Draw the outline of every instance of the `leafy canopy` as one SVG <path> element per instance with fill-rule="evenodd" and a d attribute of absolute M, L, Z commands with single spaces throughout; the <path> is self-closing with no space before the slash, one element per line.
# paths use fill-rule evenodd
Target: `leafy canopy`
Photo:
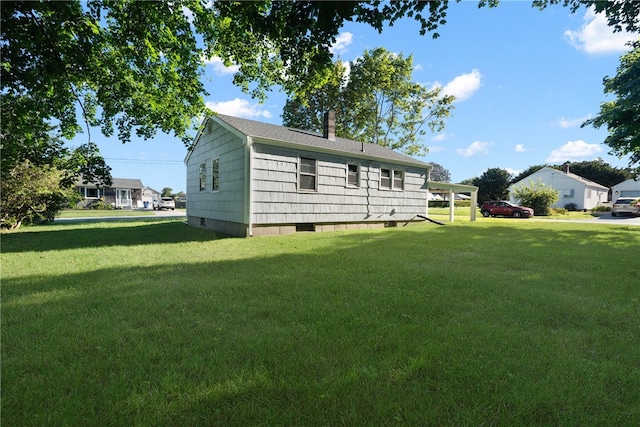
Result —
<path fill-rule="evenodd" d="M 508 198 L 509 191 L 508 190 L 511 180 L 511 175 L 507 170 L 499 168 L 489 168 L 478 178 L 473 179 L 473 185 L 478 186 L 478 200 L 482 202 L 494 200 L 502 200 Z"/>
<path fill-rule="evenodd" d="M 381 31 L 406 16 L 419 22 L 421 35 L 431 32 L 437 38 L 437 28 L 446 23 L 449 2 L 426 2 L 417 0 L 386 2 L 380 0 L 327 2 L 257 0 L 249 2 L 178 0 L 167 2 L 141 2 L 121 0 L 76 0 L 61 2 L 3 2 L 0 30 L 2 96 L 25 96 L 29 111 L 41 119 L 60 126 L 62 137 L 71 138 L 84 127 L 99 126 L 106 137 L 116 134 L 121 141 L 128 142 L 133 133 L 144 138 L 152 138 L 158 130 L 174 135 L 188 144 L 192 141 L 189 133 L 205 110 L 204 98 L 207 94 L 201 81 L 206 58 L 219 57 L 227 64 L 240 66 L 233 81 L 246 92 L 263 99 L 271 88 L 279 86 L 288 94 L 304 94 L 327 81 L 332 61 L 330 49 L 345 22 L 361 22 Z M 610 24 L 617 29 L 637 30 L 640 19 L 640 2 L 601 2 L 593 0 L 535 0 L 532 4 L 540 9 L 559 3 L 576 11 L 582 6 L 593 6 L 598 13 L 606 13 Z M 477 5 L 495 7 L 498 0 L 482 0 Z M 76 106 L 81 110 L 81 120 L 76 115 Z"/>
<path fill-rule="evenodd" d="M 442 95 L 440 88 L 429 90 L 420 84 L 411 81 L 413 70 L 413 57 L 390 52 L 383 48 L 377 48 L 370 51 L 365 51 L 361 57 L 350 63 L 350 72 L 347 77 L 345 65 L 340 61 L 334 63 L 327 84 L 305 94 L 288 99 L 283 111 L 283 123 L 288 126 L 318 131 L 322 130 L 322 117 L 324 112 L 331 110 L 336 111 L 336 136 L 382 145 L 412 155 L 425 155 L 429 149 L 419 141 L 428 127 L 433 131 L 441 131 L 444 127 L 444 119 L 450 115 L 454 97 Z"/>
<path fill-rule="evenodd" d="M 611 154 L 619 156 L 630 155 L 630 166 L 637 164 L 640 168 L 640 38 L 632 43 L 633 49 L 621 57 L 620 64 L 614 77 L 605 77 L 603 81 L 605 94 L 613 94 L 617 99 L 601 103 L 599 115 L 586 121 L 583 126 L 591 125 L 598 128 L 606 125 L 609 133 L 604 142 L 611 148 Z"/>

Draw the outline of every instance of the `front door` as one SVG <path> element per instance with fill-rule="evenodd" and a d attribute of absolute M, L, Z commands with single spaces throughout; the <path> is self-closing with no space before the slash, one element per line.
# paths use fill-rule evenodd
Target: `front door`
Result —
<path fill-rule="evenodd" d="M 117 207 L 122 208 L 131 208 L 131 190 L 129 189 L 118 189 L 117 191 L 117 195 L 116 199 Z"/>

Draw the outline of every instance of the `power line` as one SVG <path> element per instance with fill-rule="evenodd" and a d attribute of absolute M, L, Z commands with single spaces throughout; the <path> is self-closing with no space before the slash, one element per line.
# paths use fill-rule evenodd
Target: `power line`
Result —
<path fill-rule="evenodd" d="M 111 162 L 120 163 L 143 164 L 185 164 L 181 161 L 175 160 L 165 160 L 153 159 L 149 160 L 135 159 L 111 158 L 106 158 L 105 156 L 104 160 Z"/>

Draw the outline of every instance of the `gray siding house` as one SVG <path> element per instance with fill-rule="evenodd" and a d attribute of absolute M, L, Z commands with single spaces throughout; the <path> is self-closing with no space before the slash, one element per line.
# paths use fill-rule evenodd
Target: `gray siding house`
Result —
<path fill-rule="evenodd" d="M 117 209 L 135 209 L 142 206 L 143 189 L 145 188 L 140 179 L 118 178 L 112 178 L 112 185 L 106 188 L 94 182 L 89 182 L 85 183 L 82 178 L 79 178 L 76 184 L 76 191 L 81 194 L 82 200 L 77 207 L 85 208 L 100 200 L 107 204 L 111 205 Z"/>
<path fill-rule="evenodd" d="M 335 137 L 333 112 L 325 115 L 325 129 L 323 134 L 269 124 L 220 114 L 206 117 L 185 159 L 187 170 L 187 216 L 189 224 L 237 236 L 250 236 L 292 233 L 298 231 L 317 231 L 392 226 L 400 222 L 419 220 L 418 215 L 426 215 L 430 165 L 381 146 Z"/>

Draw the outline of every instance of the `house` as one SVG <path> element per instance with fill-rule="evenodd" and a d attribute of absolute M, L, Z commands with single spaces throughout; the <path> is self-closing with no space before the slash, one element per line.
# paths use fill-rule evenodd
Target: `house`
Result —
<path fill-rule="evenodd" d="M 82 195 L 82 200 L 78 206 L 84 209 L 99 200 L 118 209 L 135 209 L 143 206 L 143 189 L 145 188 L 140 179 L 116 178 L 112 178 L 112 185 L 109 187 L 104 187 L 94 182 L 84 183 L 81 177 L 76 184 L 76 190 Z"/>
<path fill-rule="evenodd" d="M 612 201 L 614 202 L 620 197 L 640 197 L 640 175 L 634 179 L 629 179 L 617 184 L 612 187 Z"/>
<path fill-rule="evenodd" d="M 162 197 L 162 193 L 149 187 L 143 187 L 141 197 L 142 206 L 138 206 L 138 208 L 150 209 L 152 208 L 152 204 L 154 200 L 158 200 Z"/>
<path fill-rule="evenodd" d="M 389 226 L 420 219 L 417 215 L 427 215 L 430 165 L 376 144 L 364 143 L 335 137 L 335 117 L 332 112 L 325 114 L 323 134 L 270 124 L 219 114 L 205 119 L 185 159 L 187 170 L 187 217 L 189 225 L 206 228 L 236 236 L 251 236 L 292 233 L 298 231 L 316 231 Z M 475 187 L 465 186 L 460 191 L 474 191 Z"/>
<path fill-rule="evenodd" d="M 549 167 L 544 167 L 534 173 L 515 183 L 509 186 L 510 198 L 511 202 L 516 202 L 513 195 L 514 188 L 523 185 L 528 186 L 530 182 L 538 183 L 539 182 L 558 191 L 559 195 L 559 200 L 551 207 L 563 207 L 571 203 L 575 204 L 578 210 L 586 210 L 591 209 L 608 201 L 608 188 L 579 176 L 570 172 L 568 164 L 563 164 L 563 170 L 559 170 Z"/>

